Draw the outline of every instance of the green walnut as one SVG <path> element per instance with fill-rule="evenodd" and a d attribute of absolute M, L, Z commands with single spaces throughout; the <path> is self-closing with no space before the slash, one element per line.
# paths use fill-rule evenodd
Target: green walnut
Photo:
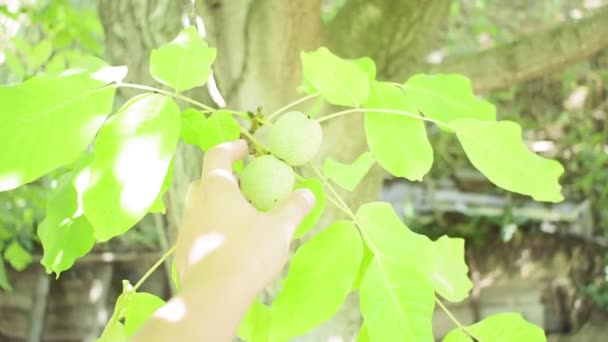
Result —
<path fill-rule="evenodd" d="M 317 121 L 310 118 L 302 112 L 293 111 L 284 114 L 276 121 L 271 130 L 269 140 L 269 144 L 271 153 L 280 159 L 293 166 L 303 165 L 312 159 L 317 153 L 322 142 L 323 135 L 321 126 Z"/>
<path fill-rule="evenodd" d="M 258 210 L 265 211 L 272 209 L 275 205 L 281 201 L 292 191 L 295 181 L 295 176 L 292 167 L 271 155 L 265 155 L 251 161 L 242 171 L 240 175 L 240 186 L 241 190 L 245 196 Z"/>

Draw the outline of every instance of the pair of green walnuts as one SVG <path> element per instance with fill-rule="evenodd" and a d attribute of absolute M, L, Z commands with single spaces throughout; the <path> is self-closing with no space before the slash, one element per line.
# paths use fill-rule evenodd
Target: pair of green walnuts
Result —
<path fill-rule="evenodd" d="M 245 166 L 240 175 L 240 187 L 246 198 L 259 210 L 266 211 L 271 209 L 292 191 L 295 183 L 295 175 L 293 167 L 303 165 L 310 161 L 316 154 L 322 142 L 322 130 L 319 123 L 302 112 L 292 111 L 284 114 L 277 120 L 271 128 L 269 138 L 269 150 L 271 154 L 261 156 L 254 159 Z"/>

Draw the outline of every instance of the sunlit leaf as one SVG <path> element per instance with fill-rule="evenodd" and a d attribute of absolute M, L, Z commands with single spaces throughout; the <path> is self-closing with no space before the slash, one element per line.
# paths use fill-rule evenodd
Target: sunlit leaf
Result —
<path fill-rule="evenodd" d="M 75 170 L 65 175 L 59 180 L 57 188 L 53 190 L 49 197 L 45 219 L 38 226 L 38 236 L 43 248 L 43 256 L 41 263 L 49 273 L 54 271 L 58 277 L 61 272 L 71 268 L 76 260 L 86 254 L 93 248 L 95 241 L 93 234 L 93 228 L 83 213 L 82 202 L 82 194 L 87 184 L 90 173 L 90 164 L 93 158 L 85 158 Z"/>
<path fill-rule="evenodd" d="M 368 76 L 370 83 L 374 81 L 376 77 L 376 66 L 374 62 L 371 58 L 367 57 L 363 57 L 363 58 L 354 59 L 349 61 L 353 63 L 356 65 L 365 72 Z"/>
<path fill-rule="evenodd" d="M 371 342 L 367 328 L 367 326 L 363 323 L 360 329 L 355 342 Z"/>
<path fill-rule="evenodd" d="M 315 178 L 311 178 L 303 181 L 295 185 L 296 189 L 302 188 L 306 188 L 312 192 L 315 198 L 315 202 L 314 206 L 307 216 L 304 218 L 296 230 L 294 234 L 293 238 L 298 238 L 302 236 L 307 232 L 314 227 L 323 213 L 325 206 L 325 194 L 324 190 L 323 185 L 319 179 Z"/>
<path fill-rule="evenodd" d="M 31 262 L 32 258 L 31 253 L 22 247 L 17 241 L 13 241 L 4 251 L 4 258 L 15 270 L 19 271 L 23 271 Z"/>
<path fill-rule="evenodd" d="M 51 54 L 53 49 L 52 43 L 50 39 L 44 39 L 33 46 L 29 53 L 25 56 L 25 60 L 27 65 L 28 70 L 32 71 L 37 69 L 43 65 L 47 61 Z"/>
<path fill-rule="evenodd" d="M 13 52 L 9 50 L 5 50 L 4 52 L 6 60 L 6 63 L 9 68 L 9 70 L 13 73 L 18 76 L 23 77 L 25 76 L 25 67 L 17 55 L 13 53 Z"/>
<path fill-rule="evenodd" d="M 32 181 L 60 166 L 72 162 L 89 145 L 111 109 L 115 91 L 113 87 L 102 88 L 108 82 L 101 80 L 94 80 L 88 75 L 78 74 L 69 76 L 36 76 L 19 85 L 7 86 L 0 86 L 0 140 L 3 146 L 3 151 L 0 155 L 0 191 L 11 189 Z"/>
<path fill-rule="evenodd" d="M 204 85 L 207 81 L 211 72 L 211 68 L 216 56 L 216 49 L 208 47 L 207 43 L 204 41 L 193 25 L 180 32 L 178 36 L 172 41 L 152 51 L 150 58 L 150 74 L 158 81 L 180 92 L 196 87 Z"/>
<path fill-rule="evenodd" d="M 543 342 L 547 341 L 544 331 L 539 327 L 528 322 L 518 313 L 501 313 L 486 318 L 481 321 L 465 328 L 473 335 L 477 341 L 516 342 L 524 341 L 529 342 Z M 443 338 L 442 342 L 473 342 L 473 339 L 459 328 L 455 328 Z"/>
<path fill-rule="evenodd" d="M 180 136 L 186 143 L 198 146 L 201 140 L 201 133 L 204 124 L 206 120 L 204 113 L 200 111 L 190 108 L 188 108 L 182 112 L 181 117 L 181 129 Z"/>
<path fill-rule="evenodd" d="M 246 342 L 264 342 L 268 341 L 268 336 L 270 320 L 270 308 L 258 300 L 256 299 L 250 307 L 240 324 L 237 335 Z"/>
<path fill-rule="evenodd" d="M 408 97 L 412 99 L 416 107 L 426 116 L 444 123 L 448 123 L 456 119 L 463 118 L 469 118 L 492 121 L 496 119 L 496 110 L 494 105 L 489 102 L 474 96 L 469 79 L 464 76 L 456 74 L 438 74 L 434 75 L 422 74 L 417 74 L 408 79 L 405 85 L 405 91 Z"/>
<path fill-rule="evenodd" d="M 348 221 L 337 221 L 299 248 L 291 260 L 288 274 L 283 283 L 282 290 L 275 299 L 270 309 L 271 315 L 271 340 L 284 341 L 303 334 L 327 320 L 337 312 L 351 289 L 358 272 L 363 251 L 362 242 L 354 224 Z"/>
<path fill-rule="evenodd" d="M 173 162 L 171 162 L 168 170 L 166 174 L 160 191 L 157 197 L 154 202 L 151 206 L 149 210 L 150 213 L 160 213 L 165 214 L 166 210 L 164 202 L 164 196 L 171 187 L 173 180 Z"/>
<path fill-rule="evenodd" d="M 530 196 L 539 201 L 558 202 L 562 200 L 561 189 L 558 179 L 565 170 L 559 162 L 539 156 L 529 150 L 522 141 L 520 125 L 510 121 L 502 121 L 498 122 L 469 119 L 460 119 L 450 123 L 450 127 L 455 131 L 458 138 L 471 163 L 493 183 L 502 188 L 514 192 Z"/>
<path fill-rule="evenodd" d="M 361 155 L 351 164 L 346 164 L 338 162 L 329 157 L 325 159 L 323 166 L 323 171 L 326 176 L 338 185 L 346 190 L 353 191 L 358 185 L 371 168 L 375 161 L 371 152 L 366 152 Z"/>
<path fill-rule="evenodd" d="M 200 145 L 203 150 L 207 151 L 211 148 L 221 143 L 236 140 L 240 137 L 240 126 L 231 114 L 221 111 L 216 111 L 206 120 L 205 120 L 200 130 Z"/>
<path fill-rule="evenodd" d="M 368 74 L 357 65 L 350 61 L 342 59 L 333 54 L 326 47 L 322 47 L 317 50 L 312 52 L 301 52 L 301 58 L 303 77 L 306 90 L 311 91 L 319 92 L 327 102 L 338 105 L 355 107 L 364 103 L 369 95 L 369 81 Z"/>
<path fill-rule="evenodd" d="M 135 334 L 153 314 L 154 312 L 165 304 L 164 300 L 152 294 L 143 292 L 137 292 L 130 295 L 125 303 L 124 310 L 124 330 L 127 336 L 134 336 Z"/>
<path fill-rule="evenodd" d="M 411 232 L 399 219 L 389 203 L 369 203 L 362 205 L 356 213 L 363 236 L 374 257 L 364 276 L 360 289 L 361 312 L 368 330 L 371 341 L 434 341 L 431 324 L 435 301 L 434 293 L 429 279 L 424 270 L 429 266 L 429 258 L 432 254 L 431 242 L 427 237 Z"/>
<path fill-rule="evenodd" d="M 171 98 L 156 94 L 146 94 L 130 99 L 102 128 L 95 142 L 94 160 L 91 169 L 91 178 L 83 197 L 84 213 L 94 227 L 95 236 L 98 241 L 105 241 L 128 230 L 146 214 L 161 190 L 179 136 L 180 126 L 179 108 Z"/>
<path fill-rule="evenodd" d="M 368 146 L 374 157 L 383 168 L 394 176 L 406 178 L 410 180 L 422 180 L 423 176 L 430 170 L 433 162 L 433 151 L 427 136 L 424 122 L 418 119 L 402 115 L 372 111 L 365 114 L 365 129 Z M 417 115 L 416 107 L 401 89 L 390 84 L 375 81 L 372 86 L 370 96 L 363 107 L 367 108 L 397 110 Z"/>
<path fill-rule="evenodd" d="M 433 242 L 434 254 L 429 268 L 434 290 L 445 299 L 454 302 L 458 302 L 466 298 L 473 285 L 468 276 L 468 268 L 465 262 L 465 256 L 464 239 L 458 238 L 451 238 L 447 236 L 444 236 Z"/>

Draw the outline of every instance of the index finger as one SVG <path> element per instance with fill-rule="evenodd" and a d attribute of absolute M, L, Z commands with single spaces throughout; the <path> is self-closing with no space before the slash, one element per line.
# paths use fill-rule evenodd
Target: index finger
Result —
<path fill-rule="evenodd" d="M 234 177 L 232 171 L 232 163 L 245 157 L 248 151 L 247 141 L 241 139 L 236 141 L 222 143 L 214 147 L 204 154 L 202 172 L 202 179 L 213 174 L 219 174 L 230 177 L 234 180 Z"/>

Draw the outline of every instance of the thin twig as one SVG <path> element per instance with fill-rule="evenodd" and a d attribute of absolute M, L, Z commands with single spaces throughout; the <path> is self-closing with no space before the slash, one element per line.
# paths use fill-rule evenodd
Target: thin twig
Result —
<path fill-rule="evenodd" d="M 266 117 L 267 120 L 270 121 L 276 116 L 281 114 L 283 112 L 299 104 L 314 98 L 320 94 L 318 93 L 314 93 L 301 98 L 280 108 Z"/>

